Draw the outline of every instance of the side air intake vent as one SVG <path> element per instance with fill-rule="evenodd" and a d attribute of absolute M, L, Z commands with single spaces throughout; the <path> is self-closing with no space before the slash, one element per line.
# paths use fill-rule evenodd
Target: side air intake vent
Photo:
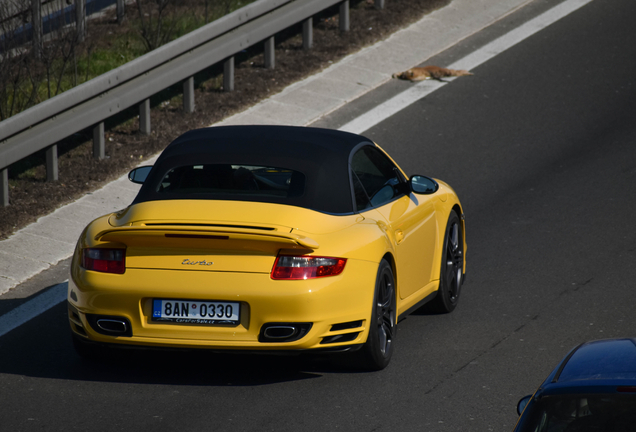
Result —
<path fill-rule="evenodd" d="M 320 343 L 321 345 L 326 344 L 340 343 L 344 342 L 348 342 L 352 341 L 356 339 L 360 332 L 353 332 L 355 333 L 350 333 L 344 334 L 325 337 Z"/>
<path fill-rule="evenodd" d="M 332 325 L 331 330 L 333 332 L 343 330 L 358 328 L 362 326 L 362 320 L 357 320 L 359 321 L 354 321 L 336 324 Z"/>

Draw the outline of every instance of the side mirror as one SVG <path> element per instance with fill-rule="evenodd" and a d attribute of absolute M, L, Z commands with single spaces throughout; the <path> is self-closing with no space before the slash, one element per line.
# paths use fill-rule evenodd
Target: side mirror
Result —
<path fill-rule="evenodd" d="M 143 184 L 153 166 L 143 166 L 134 169 L 130 171 L 128 175 L 128 179 L 132 182 L 138 184 Z"/>
<path fill-rule="evenodd" d="M 413 175 L 409 181 L 410 187 L 413 192 L 419 194 L 430 194 L 435 193 L 439 189 L 439 185 L 436 181 L 428 177 L 420 175 Z"/>
<path fill-rule="evenodd" d="M 527 405 L 530 401 L 532 397 L 532 395 L 528 395 L 520 399 L 517 405 L 517 411 L 518 415 L 521 415 Z"/>

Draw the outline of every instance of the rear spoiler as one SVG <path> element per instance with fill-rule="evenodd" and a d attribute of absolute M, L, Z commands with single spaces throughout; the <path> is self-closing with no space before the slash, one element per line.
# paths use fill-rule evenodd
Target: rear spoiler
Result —
<path fill-rule="evenodd" d="M 220 236 L 226 236 L 236 239 L 268 241 L 279 241 L 285 243 L 289 243 L 296 244 L 309 249 L 318 249 L 319 245 L 315 240 L 299 234 L 271 231 L 266 231 L 255 229 L 243 228 L 221 227 L 181 226 L 177 228 L 165 226 L 126 226 L 101 231 L 95 237 L 95 241 L 118 241 L 124 243 L 132 237 L 139 236 L 151 236 L 191 238 L 212 238 Z"/>

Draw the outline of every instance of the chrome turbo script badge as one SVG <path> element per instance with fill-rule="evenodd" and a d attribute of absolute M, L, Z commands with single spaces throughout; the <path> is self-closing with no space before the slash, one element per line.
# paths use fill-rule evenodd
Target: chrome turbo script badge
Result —
<path fill-rule="evenodd" d="M 182 263 L 180 264 L 185 265 L 201 265 L 208 266 L 213 265 L 213 262 L 207 262 L 206 260 L 200 261 L 192 261 L 189 259 L 184 259 Z"/>

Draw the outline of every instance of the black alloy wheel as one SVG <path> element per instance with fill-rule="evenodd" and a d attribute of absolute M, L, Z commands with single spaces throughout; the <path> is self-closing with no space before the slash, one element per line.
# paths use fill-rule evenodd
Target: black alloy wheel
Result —
<path fill-rule="evenodd" d="M 463 265 L 464 261 L 462 228 L 460 220 L 455 211 L 451 211 L 448 221 L 446 229 L 442 253 L 442 260 L 440 272 L 440 283 L 438 293 L 436 297 L 431 303 L 432 311 L 439 313 L 448 313 L 453 311 L 456 307 L 458 303 L 461 291 L 461 287 L 463 282 Z"/>
<path fill-rule="evenodd" d="M 360 352 L 362 356 L 361 362 L 364 369 L 374 371 L 383 369 L 389 364 L 394 348 L 394 342 L 397 330 L 396 321 L 396 300 L 395 281 L 392 269 L 389 263 L 383 259 L 379 266 L 376 281 L 374 300 L 369 329 L 369 333 L 367 341 Z"/>

